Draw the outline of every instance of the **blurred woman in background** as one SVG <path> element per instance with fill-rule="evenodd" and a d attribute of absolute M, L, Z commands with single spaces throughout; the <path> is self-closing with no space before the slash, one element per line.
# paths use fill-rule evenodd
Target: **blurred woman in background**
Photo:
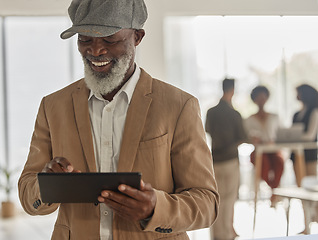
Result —
<path fill-rule="evenodd" d="M 258 144 L 270 143 L 275 142 L 276 138 L 277 130 L 279 126 L 279 119 L 277 114 L 270 113 L 265 111 L 264 107 L 266 103 L 269 98 L 270 94 L 269 90 L 264 86 L 257 86 L 252 90 L 251 94 L 251 98 L 254 103 L 258 106 L 258 111 L 254 114 L 247 118 L 245 121 L 246 130 L 250 139 L 251 143 L 255 146 Z M 272 189 L 278 187 L 283 172 L 284 166 L 284 159 L 280 151 L 272 153 L 263 153 L 262 158 L 262 166 L 261 177 Z M 251 161 L 254 165 L 255 161 L 255 150 L 251 155 Z M 275 199 L 271 198 L 272 204 Z"/>
<path fill-rule="evenodd" d="M 318 93 L 316 89 L 311 86 L 306 84 L 302 84 L 296 88 L 297 92 L 297 99 L 302 103 L 302 107 L 300 111 L 296 112 L 293 117 L 293 124 L 297 124 L 302 123 L 304 126 L 304 132 L 302 136 L 302 141 L 317 142 L 318 122 Z M 306 175 L 317 175 L 317 149 L 311 149 L 309 150 L 305 150 Z M 294 160 L 294 155 L 291 156 L 292 160 Z"/>
<path fill-rule="evenodd" d="M 304 127 L 304 131 L 301 137 L 302 141 L 307 142 L 317 142 L 318 122 L 318 93 L 316 89 L 311 86 L 306 84 L 302 84 L 296 88 L 297 94 L 297 98 L 302 104 L 300 111 L 296 112 L 293 117 L 293 124 L 298 124 L 302 123 Z M 306 170 L 306 176 L 317 176 L 317 149 L 308 149 L 304 151 L 305 156 Z M 313 220 L 317 222 L 318 210 L 317 205 L 315 209 L 310 207 L 308 211 L 304 210 L 304 214 L 305 222 Z M 305 224 L 305 228 L 303 232 L 305 234 L 310 234 L 310 228 Z M 296 155 L 292 154 L 290 158 L 294 161 Z M 310 211 L 310 215 L 306 214 Z M 303 204 L 304 208 L 306 205 Z"/>

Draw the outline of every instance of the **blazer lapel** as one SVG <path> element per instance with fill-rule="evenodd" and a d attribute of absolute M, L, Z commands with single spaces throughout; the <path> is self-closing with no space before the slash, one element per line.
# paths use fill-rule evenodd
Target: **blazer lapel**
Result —
<path fill-rule="evenodd" d="M 147 113 L 151 103 L 152 99 L 149 95 L 152 89 L 152 78 L 141 68 L 141 75 L 139 80 L 137 84 L 127 113 L 124 131 L 122 139 L 121 147 L 118 165 L 118 172 L 128 172 L 132 171 L 133 166 L 135 158 L 141 137 L 142 132 L 146 119 Z"/>
<path fill-rule="evenodd" d="M 89 116 L 88 105 L 88 101 L 89 91 L 85 85 L 83 80 L 79 83 L 77 91 L 74 91 L 72 95 L 73 99 L 75 117 L 78 130 L 85 157 L 86 159 L 88 168 L 90 172 L 96 172 L 96 166 L 94 152 L 92 137 L 91 130 L 91 126 Z"/>

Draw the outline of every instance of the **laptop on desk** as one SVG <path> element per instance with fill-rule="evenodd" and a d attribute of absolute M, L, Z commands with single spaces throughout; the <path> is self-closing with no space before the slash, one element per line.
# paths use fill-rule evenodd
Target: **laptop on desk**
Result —
<path fill-rule="evenodd" d="M 286 143 L 301 142 L 303 131 L 304 133 L 304 125 L 302 124 L 295 124 L 288 128 L 279 128 L 277 131 L 277 135 L 276 142 L 279 143 Z"/>

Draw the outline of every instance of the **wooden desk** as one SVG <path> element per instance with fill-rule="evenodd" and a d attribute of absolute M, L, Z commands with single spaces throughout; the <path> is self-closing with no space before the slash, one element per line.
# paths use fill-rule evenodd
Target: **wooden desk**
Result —
<path fill-rule="evenodd" d="M 314 149 L 318 148 L 318 142 L 300 142 L 298 143 L 282 143 L 264 144 L 260 144 L 255 146 L 255 176 L 254 180 L 255 186 L 254 209 L 254 216 L 253 229 L 255 230 L 256 213 L 257 203 L 259 184 L 261 180 L 262 157 L 263 153 L 271 153 L 279 151 L 285 149 L 289 150 L 295 154 L 295 159 L 294 166 L 297 186 L 299 187 L 301 186 L 301 182 L 303 178 L 306 174 L 305 167 L 304 150 L 310 149 Z"/>
<path fill-rule="evenodd" d="M 309 233 L 309 225 L 311 221 L 312 223 L 312 218 L 315 214 L 316 212 L 314 207 L 315 207 L 318 201 L 318 192 L 310 191 L 306 190 L 305 188 L 299 187 L 290 187 L 286 188 L 277 188 L 273 189 L 273 195 L 283 197 L 288 199 L 288 207 L 286 211 L 287 221 L 287 231 L 286 235 L 288 236 L 289 228 L 289 224 L 290 220 L 289 217 L 290 199 L 294 198 L 302 200 L 304 211 L 307 217 L 305 217 L 305 231 Z M 314 211 L 310 210 L 314 209 Z"/>

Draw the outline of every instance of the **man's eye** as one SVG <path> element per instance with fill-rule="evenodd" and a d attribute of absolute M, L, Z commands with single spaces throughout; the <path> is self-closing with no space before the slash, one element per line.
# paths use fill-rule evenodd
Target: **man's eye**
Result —
<path fill-rule="evenodd" d="M 104 42 L 109 45 L 113 45 L 119 42 L 117 41 L 113 41 L 105 40 L 104 38 Z"/>
<path fill-rule="evenodd" d="M 91 40 L 78 39 L 78 41 L 85 43 L 85 42 L 89 42 Z"/>
<path fill-rule="evenodd" d="M 83 42 L 89 42 L 91 40 L 89 39 L 79 37 L 78 40 L 78 41 Z"/>

